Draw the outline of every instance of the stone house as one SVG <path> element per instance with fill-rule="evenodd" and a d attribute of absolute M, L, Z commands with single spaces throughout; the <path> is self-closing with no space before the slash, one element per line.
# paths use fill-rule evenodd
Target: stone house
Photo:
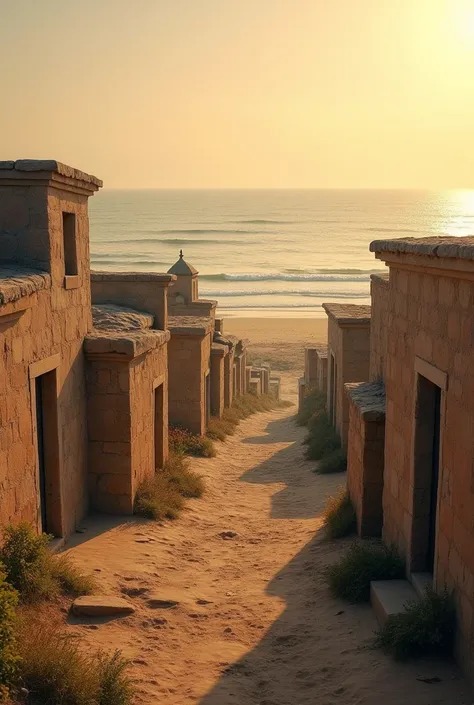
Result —
<path fill-rule="evenodd" d="M 92 306 L 89 254 L 88 199 L 103 183 L 96 178 L 55 161 L 20 160 L 15 162 L 0 162 L 0 491 L 0 524 L 22 520 L 32 522 L 36 528 L 62 538 L 73 532 L 90 507 L 116 513 L 131 513 L 137 485 L 167 458 L 167 288 L 174 280 L 173 275 L 151 275 L 152 281 L 145 281 L 142 275 L 94 275 L 92 286 L 97 305 Z M 152 296 L 142 297 L 145 287 L 153 287 Z"/>
<path fill-rule="evenodd" d="M 384 429 L 384 452 L 381 513 L 382 535 L 387 544 L 394 545 L 406 563 L 407 585 L 415 597 L 425 585 L 433 585 L 439 592 L 446 588 L 454 594 L 458 615 L 457 656 L 467 675 L 474 681 L 473 651 L 474 647 L 474 485 L 472 477 L 474 450 L 474 380 L 471 363 L 474 340 L 474 238 L 409 238 L 398 240 L 382 240 L 371 243 L 371 251 L 389 267 L 389 279 L 382 283 L 378 280 L 372 288 L 374 314 L 379 309 L 377 330 L 372 337 L 371 377 L 384 379 L 385 410 Z M 353 486 L 351 494 L 358 501 L 366 481 Z M 374 601 L 381 605 L 379 590 L 376 582 L 373 586 Z M 351 422 L 350 435 L 357 435 L 356 425 Z M 349 477 L 353 471 L 349 452 Z"/>
<path fill-rule="evenodd" d="M 328 351 L 327 374 L 327 405 L 328 413 L 341 438 L 342 445 L 346 447 L 347 443 L 349 420 L 349 404 L 345 389 L 345 384 L 356 382 L 367 381 L 369 377 L 370 347 L 370 330 L 371 310 L 370 306 L 331 303 L 327 303 L 322 305 L 328 316 Z"/>
<path fill-rule="evenodd" d="M 246 354 L 244 342 L 230 336 L 223 336 L 223 319 L 216 319 L 216 301 L 199 298 L 198 272 L 193 266 L 185 261 L 181 250 L 178 261 L 168 270 L 174 279 L 170 286 L 168 302 L 170 340 L 168 361 L 169 383 L 169 422 L 181 426 L 198 435 L 204 434 L 211 415 L 221 417 L 225 407 L 231 406 L 234 396 L 246 392 L 245 377 Z"/>

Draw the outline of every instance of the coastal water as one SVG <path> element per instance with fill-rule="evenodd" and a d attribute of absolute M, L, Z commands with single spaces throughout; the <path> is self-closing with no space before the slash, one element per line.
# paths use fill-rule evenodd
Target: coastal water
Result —
<path fill-rule="evenodd" d="M 369 242 L 378 239 L 443 235 L 459 236 L 474 235 L 474 191 L 424 192 L 417 191 L 271 190 L 240 191 L 236 190 L 168 190 L 133 191 L 105 190 L 95 196 L 90 202 L 91 262 L 94 269 L 129 271 L 167 271 L 176 260 L 181 248 L 185 257 L 200 272 L 200 296 L 219 299 L 219 307 L 224 315 L 292 317 L 323 315 L 321 304 L 325 301 L 369 303 L 370 273 L 384 270 L 384 265 L 369 252 Z"/>

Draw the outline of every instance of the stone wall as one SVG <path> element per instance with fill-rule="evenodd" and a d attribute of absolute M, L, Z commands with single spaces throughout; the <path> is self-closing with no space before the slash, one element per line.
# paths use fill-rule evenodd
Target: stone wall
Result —
<path fill-rule="evenodd" d="M 233 399 L 234 375 L 234 349 L 230 347 L 229 352 L 225 358 L 224 363 L 224 404 L 225 408 L 231 407 Z"/>
<path fill-rule="evenodd" d="M 174 275 L 153 273 L 133 273 L 91 272 L 92 302 L 96 304 L 107 304 L 126 305 L 141 311 L 147 311 L 154 315 L 154 328 L 167 331 L 168 325 L 168 285 L 175 279 Z"/>
<path fill-rule="evenodd" d="M 179 425 L 198 435 L 204 435 L 206 428 L 206 414 L 205 401 L 206 397 L 205 384 L 205 376 L 210 367 L 210 333 L 201 336 L 195 335 L 176 334 L 172 332 L 168 353 L 169 395 L 169 417 L 170 423 Z"/>
<path fill-rule="evenodd" d="M 472 374 L 474 283 L 472 261 L 473 239 L 449 239 L 446 258 L 442 259 L 443 239 L 437 237 L 432 248 L 429 240 L 408 241 L 406 254 L 381 251 L 379 256 L 390 264 L 390 294 L 389 317 L 390 323 L 385 370 L 387 404 L 386 409 L 385 474 L 383 502 L 384 512 L 384 538 L 387 543 L 394 544 L 407 561 L 407 570 L 417 569 L 417 545 L 424 539 L 430 487 L 419 481 L 416 459 L 417 449 L 415 434 L 417 422 L 427 410 L 416 405 L 417 392 L 422 379 L 431 379 L 441 390 L 441 449 L 434 575 L 437 588 L 454 590 L 459 620 L 459 655 L 467 673 L 474 680 L 472 661 L 474 597 L 474 538 L 473 534 L 474 486 L 472 475 L 472 459 L 474 455 L 474 378 Z M 398 247 L 396 243 L 373 243 L 373 250 Z M 453 259 L 461 246 L 468 251 L 468 258 Z"/>
<path fill-rule="evenodd" d="M 371 275 L 371 302 L 370 355 L 370 380 L 380 379 L 384 377 L 384 368 L 388 338 L 389 323 L 388 322 L 389 298 L 389 278 L 388 274 L 380 275 Z"/>
<path fill-rule="evenodd" d="M 225 357 L 227 354 L 227 347 L 219 344 L 213 344 L 211 355 L 211 414 L 220 419 L 224 410 L 224 389 L 225 385 L 224 375 Z"/>
<path fill-rule="evenodd" d="M 0 360 L 0 522 L 28 520 L 41 530 L 35 391 L 35 376 L 48 372 L 50 382 L 44 417 L 51 454 L 46 466 L 48 521 L 46 529 L 61 537 L 73 532 L 87 510 L 87 442 L 85 376 L 82 346 L 84 337 L 92 325 L 90 299 L 87 199 L 97 187 L 57 173 L 53 185 L 51 171 L 21 172 L 16 169 L 6 170 L 0 170 L 0 244 L 1 262 L 15 263 L 14 272 L 2 271 L 0 275 L 0 293 L 5 291 L 9 277 L 30 279 L 25 266 L 43 269 L 51 274 L 44 288 L 6 304 L 4 293 L 0 295 L 0 327 L 3 351 Z M 74 214 L 77 274 L 71 277 L 66 274 L 63 241 L 63 212 Z M 17 317 L 9 315 L 15 310 L 25 312 Z"/>
<path fill-rule="evenodd" d="M 349 493 L 357 515 L 357 529 L 360 536 L 372 537 L 381 535 L 383 518 L 382 503 L 384 465 L 385 415 L 385 400 L 383 384 L 378 382 L 346 384 L 346 391 L 349 401 L 349 427 L 347 453 L 347 480 Z"/>

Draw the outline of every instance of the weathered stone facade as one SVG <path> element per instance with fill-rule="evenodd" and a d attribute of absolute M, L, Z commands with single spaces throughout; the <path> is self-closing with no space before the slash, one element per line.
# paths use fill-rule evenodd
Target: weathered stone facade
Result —
<path fill-rule="evenodd" d="M 370 249 L 390 267 L 390 288 L 387 324 L 389 328 L 385 375 L 387 397 L 384 493 L 383 497 L 384 523 L 383 535 L 386 542 L 395 544 L 407 563 L 407 571 L 432 571 L 436 588 L 454 590 L 459 616 L 459 656 L 469 675 L 473 678 L 474 540 L 472 516 L 474 509 L 474 486 L 472 480 L 472 459 L 474 455 L 474 383 L 471 368 L 474 333 L 472 310 L 474 299 L 474 238 L 428 238 L 373 242 Z"/>
<path fill-rule="evenodd" d="M 375 380 L 383 378 L 384 374 L 384 369 L 388 340 L 388 331 L 387 320 L 389 297 L 389 275 L 388 274 L 375 274 L 371 275 L 371 315 L 370 338 L 370 371 L 369 376 L 370 380 Z"/>
<path fill-rule="evenodd" d="M 72 533 L 90 506 L 114 513 L 132 513 L 135 493 L 140 482 L 163 464 L 167 456 L 167 373 L 166 288 L 175 278 L 171 275 L 97 274 L 97 296 L 105 305 L 92 317 L 87 200 L 102 185 L 98 179 L 53 161 L 0 162 L 0 333 L 2 345 L 0 364 L 0 524 L 28 520 L 39 530 L 61 537 Z M 145 314 L 127 308 L 138 304 Z"/>
<path fill-rule="evenodd" d="M 370 343 L 370 306 L 365 306 L 346 304 L 322 304 L 328 316 L 328 357 L 327 406 L 329 415 L 340 435 L 344 447 L 347 443 L 349 420 L 349 402 L 343 386 L 348 383 L 367 381 L 369 377 Z"/>
<path fill-rule="evenodd" d="M 385 428 L 385 394 L 382 382 L 346 384 L 346 390 L 349 400 L 349 429 L 347 451 L 347 481 L 349 493 L 356 513 L 358 535 L 372 537 L 381 535 L 383 514 L 382 506 Z"/>
<path fill-rule="evenodd" d="M 88 199 L 102 184 L 99 180 L 53 161 L 36 162 L 0 163 L 0 333 L 2 344 L 0 365 L 0 524 L 23 519 L 31 521 L 36 527 L 60 536 L 71 533 L 88 507 L 87 464 L 86 384 L 82 349 L 84 337 L 92 326 L 89 274 Z M 39 418 L 44 426 L 42 436 L 48 461 L 40 478 L 37 439 Z M 66 220 L 73 226 L 71 242 L 67 244 L 63 232 Z M 65 249 L 71 245 L 73 251 L 67 261 Z"/>
<path fill-rule="evenodd" d="M 200 318 L 192 316 L 169 316 L 169 327 L 171 338 L 168 347 L 169 405 L 169 417 L 170 423 L 181 426 L 198 435 L 204 435 L 210 413 L 210 367 L 212 322 L 210 318 Z"/>

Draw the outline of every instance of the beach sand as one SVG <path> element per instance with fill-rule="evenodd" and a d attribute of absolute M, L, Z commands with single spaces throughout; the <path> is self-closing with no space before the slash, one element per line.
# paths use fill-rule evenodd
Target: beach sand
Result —
<path fill-rule="evenodd" d="M 228 333 L 249 339 L 249 359 L 253 363 L 269 362 L 275 370 L 304 371 L 304 348 L 319 343 L 325 343 L 327 339 L 327 318 L 320 318 L 230 318 L 224 320 L 224 333 Z"/>

